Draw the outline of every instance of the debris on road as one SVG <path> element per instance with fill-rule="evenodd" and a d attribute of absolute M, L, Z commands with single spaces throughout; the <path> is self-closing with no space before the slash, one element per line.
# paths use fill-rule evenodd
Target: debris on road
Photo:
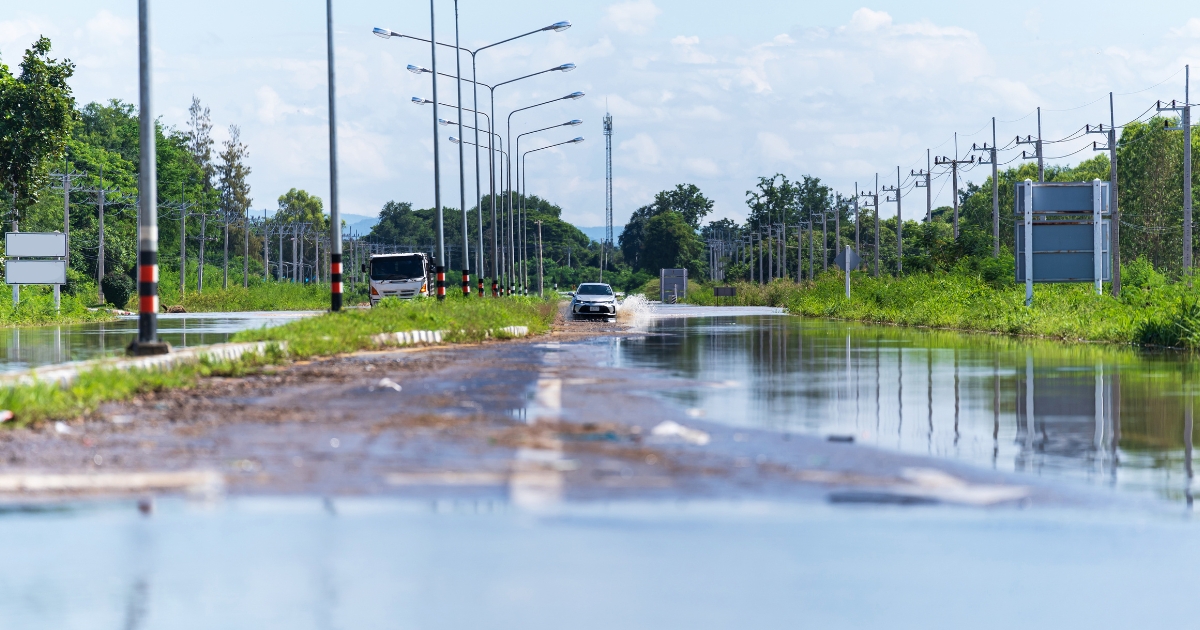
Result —
<path fill-rule="evenodd" d="M 377 389 L 390 389 L 398 392 L 402 392 L 402 386 L 389 378 L 384 377 L 376 385 L 369 387 L 369 391 L 374 391 Z"/>
<path fill-rule="evenodd" d="M 705 445 L 709 443 L 710 439 L 709 434 L 703 431 L 686 427 L 673 421 L 668 420 L 659 424 L 652 429 L 651 435 L 660 438 L 676 438 L 688 443 L 699 445 Z"/>

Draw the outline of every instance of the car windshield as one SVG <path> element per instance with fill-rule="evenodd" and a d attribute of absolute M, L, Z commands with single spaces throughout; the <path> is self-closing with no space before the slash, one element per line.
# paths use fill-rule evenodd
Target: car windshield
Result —
<path fill-rule="evenodd" d="M 581 284 L 577 290 L 577 294 L 582 295 L 596 295 L 609 296 L 614 295 L 609 285 L 595 284 Z"/>
<path fill-rule="evenodd" d="M 417 255 L 407 257 L 389 257 L 377 258 L 371 261 L 370 276 L 372 280 L 396 280 L 419 279 L 424 277 L 425 273 L 423 259 Z"/>

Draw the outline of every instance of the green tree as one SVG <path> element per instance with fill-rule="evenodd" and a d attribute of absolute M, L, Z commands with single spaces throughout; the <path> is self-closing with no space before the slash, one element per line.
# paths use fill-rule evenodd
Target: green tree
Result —
<path fill-rule="evenodd" d="M 711 212 L 714 202 L 703 195 L 699 188 L 692 184 L 679 184 L 673 189 L 657 193 L 654 202 L 634 211 L 618 238 L 618 244 L 623 260 L 637 269 L 655 272 L 660 268 L 650 261 L 652 257 L 647 257 L 647 227 L 650 220 L 666 212 L 674 212 L 692 229 L 692 237 L 696 238 L 695 231 L 700 229 L 700 221 Z"/>
<path fill-rule="evenodd" d="M 0 183 L 13 196 L 18 218 L 26 208 L 33 204 L 46 185 L 50 164 L 58 162 L 64 152 L 75 115 L 75 102 L 67 81 L 74 73 L 74 64 L 66 59 L 59 61 L 50 58 L 51 41 L 41 36 L 23 56 L 20 75 L 13 75 L 8 66 L 0 63 Z"/>
<path fill-rule="evenodd" d="M 702 219 L 712 211 L 714 202 L 704 196 L 698 187 L 693 184 L 679 184 L 672 190 L 662 191 L 656 194 L 653 205 L 655 209 L 654 215 L 664 212 L 671 211 L 679 213 L 693 230 L 699 230 Z"/>
<path fill-rule="evenodd" d="M 666 211 L 653 217 L 645 224 L 645 249 L 643 255 L 643 267 L 647 269 L 676 268 L 686 267 L 692 277 L 700 277 L 703 269 L 704 244 L 683 215 L 674 211 Z"/>
<path fill-rule="evenodd" d="M 285 221 L 306 222 L 310 223 L 315 230 L 324 230 L 328 228 L 328 220 L 323 211 L 323 204 L 321 198 L 310 194 L 303 190 L 292 188 L 277 199 L 278 209 L 276 215 L 278 219 Z"/>
<path fill-rule="evenodd" d="M 236 217 L 244 217 L 251 205 L 250 188 L 247 179 L 253 170 L 244 162 L 248 156 L 248 147 L 240 141 L 240 128 L 232 124 L 229 128 L 230 138 L 223 143 L 223 149 L 220 155 L 221 162 L 217 168 L 218 182 L 221 209 L 227 214 Z M 317 198 L 317 209 L 320 210 L 320 200 Z"/>

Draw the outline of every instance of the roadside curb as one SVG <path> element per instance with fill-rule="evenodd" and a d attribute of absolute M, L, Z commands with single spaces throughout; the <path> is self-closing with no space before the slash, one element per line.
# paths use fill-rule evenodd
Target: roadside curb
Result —
<path fill-rule="evenodd" d="M 118 357 L 75 362 L 41 367 L 21 372 L 0 375 L 0 385 L 28 385 L 36 383 L 54 383 L 65 385 L 74 381 L 80 373 L 99 369 L 103 370 L 162 369 L 189 363 L 196 363 L 206 358 L 212 360 L 237 360 L 248 354 L 264 354 L 269 346 L 273 345 L 286 350 L 286 341 L 265 342 L 228 343 L 184 348 L 169 354 L 131 358 Z"/>
<path fill-rule="evenodd" d="M 373 336 L 372 340 L 378 345 L 400 346 L 426 344 L 438 344 L 443 343 L 443 337 L 450 331 L 438 331 L 419 330 L 390 333 L 385 333 Z M 491 338 L 500 335 L 507 337 L 526 337 L 529 333 L 529 328 L 525 326 L 507 326 L 494 331 L 488 331 L 486 337 Z"/>

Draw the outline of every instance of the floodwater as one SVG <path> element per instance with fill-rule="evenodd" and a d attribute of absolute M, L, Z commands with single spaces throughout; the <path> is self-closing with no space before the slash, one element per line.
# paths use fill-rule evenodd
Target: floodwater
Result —
<path fill-rule="evenodd" d="M 44 365 L 92 359 L 121 354 L 137 333 L 137 316 L 122 316 L 119 320 L 111 322 L 0 329 L 0 372 L 11 372 Z M 158 314 L 158 330 L 160 338 L 177 348 L 226 342 L 235 333 L 243 330 L 286 323 L 316 313 L 300 311 L 282 311 L 276 312 Z"/>
<path fill-rule="evenodd" d="M 1186 356 L 1173 353 L 1147 353 L 1126 347 L 1092 344 L 1071 344 L 993 336 L 762 315 L 655 318 L 646 327 L 647 335 L 614 345 L 612 366 L 649 368 L 665 377 L 683 377 L 697 381 L 695 388 L 671 388 L 663 393 L 709 421 L 772 431 L 854 436 L 857 443 L 923 455 L 959 459 L 987 468 L 1079 480 L 1098 486 L 1151 494 L 1191 505 L 1194 480 L 1192 460 L 1194 397 L 1200 374 Z"/>
<path fill-rule="evenodd" d="M 823 628 L 953 629 L 1193 627 L 1194 578 L 1200 548 L 1194 522 L 1120 514 L 944 508 L 845 508 L 816 504 L 698 503 L 594 503 L 563 505 L 551 511 L 525 511 L 499 501 L 409 501 L 352 498 L 239 498 L 213 504 L 161 500 L 153 516 L 141 517 L 131 504 L 86 505 L 56 513 L 11 513 L 0 518 L 0 614 L 5 628 L 70 630 L 104 628 L 187 630 L 285 628 L 296 630 L 343 628 L 460 629 Z"/>
<path fill-rule="evenodd" d="M 676 308 L 641 321 L 634 335 L 597 337 L 571 343 L 595 359 L 597 375 L 628 369 L 633 386 L 686 413 L 695 424 L 718 423 L 738 430 L 855 437 L 851 450 L 865 445 L 1038 478 L 1038 482 L 1133 498 L 1093 507 L 992 508 L 852 506 L 803 500 L 595 499 L 523 503 L 510 497 L 402 499 L 379 496 L 251 496 L 159 499 L 152 514 L 142 516 L 131 501 L 19 506 L 0 510 L 0 618 L 5 628 L 650 628 L 810 627 L 817 628 L 1108 628 L 1194 625 L 1192 577 L 1200 560 L 1200 540 L 1191 510 L 1192 387 L 1197 377 L 1185 357 L 1129 349 L 806 320 L 754 311 Z M 530 382 L 526 418 L 536 418 L 549 397 Z M 561 352 L 563 344 L 513 344 L 513 352 Z"/>

